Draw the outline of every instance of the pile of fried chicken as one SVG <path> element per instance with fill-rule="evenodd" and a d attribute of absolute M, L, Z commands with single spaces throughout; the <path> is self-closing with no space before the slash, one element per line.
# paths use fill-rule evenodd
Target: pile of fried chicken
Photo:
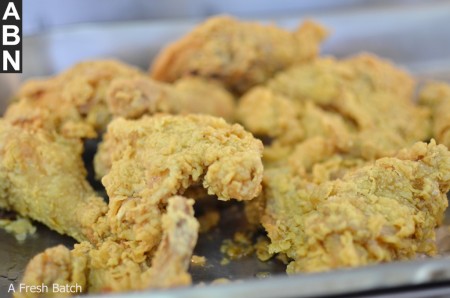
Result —
<path fill-rule="evenodd" d="M 220 16 L 209 19 L 184 37 L 163 49 L 152 65 L 149 74 L 118 61 L 106 60 L 83 62 L 53 77 L 28 81 L 18 90 L 0 122 L 0 207 L 42 223 L 59 233 L 69 235 L 79 242 L 72 250 L 62 245 L 45 250 L 29 262 L 22 280 L 26 285 L 81 285 L 84 293 L 112 292 L 176 287 L 190 284 L 189 264 L 198 236 L 199 224 L 192 207 L 198 197 L 207 194 L 222 200 L 244 201 L 247 220 L 256 227 L 265 229 L 269 240 L 267 252 L 286 256 L 288 273 L 320 271 L 415 258 L 418 254 L 436 255 L 435 230 L 442 222 L 448 203 L 446 195 L 450 188 L 450 86 L 442 82 L 431 82 L 420 89 L 415 99 L 416 83 L 410 75 L 387 61 L 370 54 L 361 54 L 344 59 L 318 56 L 319 48 L 327 33 L 320 25 L 308 20 L 292 33 L 277 27 Z M 102 137 L 94 162 L 96 176 L 104 185 L 109 199 L 108 203 L 90 186 L 82 157 L 84 140 Z M 16 293 L 16 297 L 35 297 L 43 294 Z M 191 192 L 192 187 L 205 190 Z"/>

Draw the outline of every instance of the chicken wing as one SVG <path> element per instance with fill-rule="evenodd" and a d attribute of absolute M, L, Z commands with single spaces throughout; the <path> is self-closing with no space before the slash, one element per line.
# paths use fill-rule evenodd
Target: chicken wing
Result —
<path fill-rule="evenodd" d="M 186 75 L 192 75 L 220 80 L 228 88 L 234 92 L 243 93 L 251 87 L 264 82 L 270 78 L 277 72 L 291 65 L 313 59 L 318 53 L 320 43 L 326 35 L 325 29 L 314 23 L 307 20 L 296 32 L 288 32 L 272 25 L 263 25 L 252 22 L 242 22 L 227 16 L 212 17 L 189 34 L 164 49 L 155 60 L 151 69 L 151 75 L 154 79 L 167 82 L 173 82 Z"/>

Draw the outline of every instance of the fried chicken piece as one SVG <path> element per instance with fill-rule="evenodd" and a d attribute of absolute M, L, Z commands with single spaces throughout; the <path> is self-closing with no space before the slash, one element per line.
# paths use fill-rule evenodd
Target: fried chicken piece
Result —
<path fill-rule="evenodd" d="M 217 83 L 212 81 L 199 78 L 189 77 L 183 78 L 177 81 L 172 85 L 156 81 L 144 76 L 139 77 L 117 79 L 113 81 L 110 86 L 107 93 L 106 100 L 113 115 L 131 119 L 136 119 L 146 114 L 153 114 L 160 112 L 174 114 L 187 114 L 191 113 L 202 114 L 207 114 L 224 118 L 229 121 L 233 120 L 235 104 L 233 96 Z"/>
<path fill-rule="evenodd" d="M 103 242 L 97 249 L 87 242 L 75 245 L 74 249 L 70 250 L 62 245 L 48 249 L 31 260 L 26 269 L 22 282 L 28 285 L 48 285 L 50 290 L 45 297 L 61 297 L 61 293 L 52 293 L 53 284 L 61 286 L 72 286 L 79 285 L 83 292 L 112 292 L 127 289 L 134 289 L 163 288 L 190 284 L 191 278 L 187 271 L 190 260 L 197 238 L 198 223 L 193 214 L 193 201 L 180 196 L 175 196 L 168 199 L 167 213 L 162 216 L 162 238 L 154 255 L 150 266 L 145 263 L 138 264 L 129 259 L 126 246 L 122 246 L 118 243 L 110 240 Z M 15 297 L 37 297 L 34 293 L 16 293 Z M 72 293 L 66 293 L 68 297 Z"/>
<path fill-rule="evenodd" d="M 67 277 L 61 282 L 74 282 L 72 268 L 82 267 L 84 274 L 75 280 L 80 284 L 84 284 L 83 291 L 88 292 L 123 291 L 136 289 L 169 287 L 190 284 L 190 277 L 186 271 L 197 237 L 198 223 L 193 216 L 192 201 L 182 197 L 173 197 L 184 192 L 191 185 L 196 185 L 201 181 L 210 194 L 216 195 L 224 201 L 233 198 L 248 201 L 260 193 L 262 176 L 262 143 L 254 138 L 240 126 L 227 124 L 223 119 L 200 115 L 178 116 L 161 115 L 153 117 L 144 117 L 139 120 L 114 119 L 109 125 L 96 160 L 97 165 L 106 173 L 102 180 L 109 197 L 108 211 L 105 218 L 111 233 L 99 243 L 82 242 L 71 252 L 63 248 L 56 248 L 45 253 L 32 262 L 25 273 L 24 281 L 32 283 L 55 282 L 45 276 L 46 271 L 58 272 L 50 276 Z M 62 260 L 48 270 L 42 259 Z"/>
<path fill-rule="evenodd" d="M 301 101 L 310 100 L 320 105 L 333 105 L 337 100 L 345 95 L 346 91 L 359 94 L 362 97 L 372 94 L 376 94 L 380 92 L 395 95 L 396 100 L 410 101 L 414 91 L 415 85 L 414 79 L 406 72 L 394 66 L 388 61 L 371 54 L 363 53 L 343 60 L 339 60 L 329 57 L 317 59 L 309 63 L 294 66 L 278 74 L 274 78 L 267 82 L 267 86 L 272 90 L 287 97 Z"/>
<path fill-rule="evenodd" d="M 369 163 L 365 160 L 348 154 L 342 151 L 335 141 L 328 137 L 316 136 L 307 139 L 295 146 L 293 150 L 288 153 L 278 151 L 279 147 L 272 147 L 264 152 L 265 158 L 265 169 L 289 167 L 290 174 L 302 180 L 318 184 L 342 178 L 346 173 Z M 248 222 L 256 229 L 261 225 L 261 216 L 264 214 L 265 198 L 262 194 L 256 198 L 245 203 L 245 214 Z M 272 160 L 277 160 L 276 164 Z M 269 157 L 266 155 L 274 155 Z"/>
<path fill-rule="evenodd" d="M 263 146 L 261 142 L 255 139 L 239 125 L 229 125 L 223 119 L 202 115 L 189 115 L 184 117 L 159 115 L 152 117 L 144 117 L 139 120 L 133 121 L 117 118 L 109 126 L 94 161 L 97 176 L 102 177 L 107 173 L 113 164 L 122 169 L 114 175 L 110 175 L 102 180 L 107 189 L 121 185 L 122 181 L 137 181 L 144 174 L 147 178 L 146 184 L 150 186 L 152 196 L 163 196 L 176 194 L 203 179 L 203 187 L 208 189 L 208 194 L 215 194 L 222 200 L 233 198 L 239 200 L 249 200 L 255 197 L 260 191 L 263 168 L 261 161 Z M 171 156 L 164 159 L 160 156 Z"/>
<path fill-rule="evenodd" d="M 13 294 L 15 298 L 48 297 L 58 297 L 71 296 L 71 293 L 63 293 L 53 292 L 53 284 L 57 285 L 73 287 L 79 285 L 82 289 L 86 289 L 87 281 L 85 277 L 89 245 L 87 241 L 82 244 L 75 244 L 74 250 L 70 251 L 67 247 L 60 245 L 48 249 L 32 258 L 28 264 L 25 270 L 24 276 L 21 283 L 31 286 L 37 286 L 46 285 L 49 290 L 41 294 L 33 293 L 30 291 L 17 291 Z M 78 291 L 75 287 L 74 290 Z M 82 294 L 79 292 L 76 294 Z"/>
<path fill-rule="evenodd" d="M 253 22 L 243 22 L 227 16 L 219 16 L 208 19 L 205 23 L 200 25 L 187 35 L 165 48 L 154 61 L 151 70 L 151 75 L 154 79 L 167 82 L 173 82 L 186 75 L 191 75 L 220 80 L 228 88 L 234 92 L 243 93 L 251 87 L 266 81 L 279 71 L 292 65 L 313 59 L 318 54 L 320 42 L 324 39 L 327 34 L 325 29 L 317 24 L 310 21 L 306 22 L 294 32 L 289 32 L 272 25 L 263 25 Z"/>
<path fill-rule="evenodd" d="M 427 84 L 420 92 L 419 96 L 419 100 L 421 104 L 425 105 L 430 107 L 432 111 L 432 133 L 434 138 L 440 143 L 446 145 L 449 149 L 450 147 L 450 87 L 448 84 L 441 82 L 433 82 Z"/>
<path fill-rule="evenodd" d="M 341 116 L 332 112 L 322 109 L 314 103 L 310 102 L 295 102 L 264 87 L 256 87 L 241 98 L 239 105 L 237 116 L 241 121 L 245 127 L 258 136 L 268 136 L 273 140 L 270 146 L 266 147 L 264 153 L 264 161 L 267 166 L 277 165 L 281 161 L 285 161 L 288 156 L 295 150 L 295 146 L 309 139 L 321 136 L 330 139 L 337 147 L 348 151 L 353 143 L 352 135 L 353 130 L 344 120 Z M 258 105 L 258 109 L 253 108 Z"/>
<path fill-rule="evenodd" d="M 286 160 L 286 165 L 289 165 L 292 170 L 292 173 L 301 177 L 304 179 L 317 184 L 342 178 L 347 172 L 354 169 L 362 166 L 368 163 L 364 159 L 346 154 L 344 151 L 343 153 L 333 140 L 319 136 L 310 138 L 297 145 L 293 151 Z"/>
<path fill-rule="evenodd" d="M 369 165 L 348 172 L 340 179 L 319 184 L 310 183 L 299 176 L 293 175 L 289 168 L 279 168 L 266 171 L 264 179 L 264 194 L 266 199 L 265 212 L 262 218 L 262 222 L 271 240 L 270 253 L 286 253 L 291 260 L 286 272 L 293 273 L 304 271 L 320 271 L 345 267 L 352 267 L 394 260 L 410 259 L 421 253 L 432 255 L 436 253 L 434 228 L 441 222 L 448 203 L 446 195 L 450 187 L 450 153 L 444 145 L 436 145 L 434 140 L 429 144 L 417 143 L 410 148 L 402 150 L 394 157 L 382 158 Z"/>
<path fill-rule="evenodd" d="M 192 207 L 194 200 L 189 200 L 187 205 L 182 197 L 173 197 L 169 202 L 167 214 L 162 219 L 162 228 L 165 233 L 152 261 L 152 266 L 150 272 L 149 270 L 144 279 L 150 281 L 144 288 L 167 288 L 176 285 L 187 285 L 191 283 L 191 277 L 187 270 L 189 266 L 195 245 L 196 245 L 198 232 L 199 228 L 199 224 L 194 217 L 194 212 Z"/>
<path fill-rule="evenodd" d="M 278 95 L 268 88 L 257 86 L 241 97 L 236 114 L 237 119 L 250 131 L 256 135 L 261 136 L 267 136 L 275 139 L 284 144 L 290 144 L 299 142 L 305 138 L 305 132 L 299 119 L 300 118 L 299 111 L 300 107 L 297 107 L 296 103 L 282 95 Z"/>
<path fill-rule="evenodd" d="M 105 100 L 106 91 L 111 81 L 116 78 L 130 78 L 143 75 L 138 69 L 114 60 L 100 60 L 80 63 L 58 75 L 47 79 L 31 80 L 25 83 L 17 93 L 13 102 L 5 113 L 5 119 L 15 124 L 30 127 L 52 129 L 66 137 L 87 138 L 94 138 L 105 129 L 110 120 L 111 116 Z"/>
<path fill-rule="evenodd" d="M 97 60 L 99 61 L 83 62 L 56 76 L 46 79 L 27 81 L 16 95 L 16 99 L 7 110 L 5 114 L 5 119 L 16 125 L 27 127 L 42 128 L 49 130 L 54 130 L 64 136 L 74 138 L 95 138 L 98 134 L 103 132 L 113 116 L 121 116 L 129 118 L 137 118 L 145 114 L 152 114 L 159 112 L 179 114 L 194 113 L 210 114 L 221 117 L 231 121 L 234 113 L 234 98 L 222 87 L 218 83 L 198 78 L 184 78 L 171 85 L 154 81 L 135 68 L 114 60 Z"/>
<path fill-rule="evenodd" d="M 307 138 L 315 136 L 333 136 L 340 141 L 339 146 L 356 156 L 371 159 L 392 155 L 397 150 L 418 141 L 429 139 L 429 110 L 416 105 L 411 101 L 414 83 L 410 76 L 381 59 L 365 54 L 339 61 L 332 58 L 317 59 L 311 62 L 295 66 L 277 75 L 264 86 L 254 88 L 244 95 L 239 103 L 237 114 L 238 120 L 253 133 L 268 135 L 276 140 L 274 144 L 281 147 L 291 147 Z M 255 112 L 253 108 L 257 101 L 260 108 Z M 316 119 L 322 119 L 319 123 Z"/>
<path fill-rule="evenodd" d="M 29 217 L 44 224 L 62 234 L 66 234 L 80 241 L 87 240 L 95 242 L 107 232 L 101 218 L 106 214 L 107 206 L 103 199 L 97 195 L 86 180 L 86 173 L 81 156 L 83 148 L 80 140 L 68 140 L 56 134 L 41 130 L 29 130 L 12 125 L 0 119 L 0 207 L 18 212 L 22 216 Z"/>

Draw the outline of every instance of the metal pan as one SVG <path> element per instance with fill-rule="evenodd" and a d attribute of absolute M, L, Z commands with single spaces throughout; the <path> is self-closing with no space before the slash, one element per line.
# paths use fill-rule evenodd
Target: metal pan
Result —
<path fill-rule="evenodd" d="M 281 264 L 274 261 L 263 263 L 251 256 L 225 266 L 221 265 L 220 242 L 226 238 L 230 238 L 233 232 L 240 224 L 239 205 L 223 205 L 224 215 L 220 227 L 209 234 L 201 236 L 195 253 L 206 256 L 208 265 L 190 270 L 197 286 L 160 292 L 119 294 L 114 297 L 296 297 L 352 295 L 374 297 L 383 294 L 411 297 L 427 296 L 434 297 L 450 295 L 450 289 L 446 284 L 450 283 L 450 259 L 442 256 L 435 259 L 425 259 L 409 262 L 397 262 L 361 268 L 287 277 Z M 450 80 L 450 1 L 433 1 L 428 5 L 412 1 L 413 5 L 406 5 L 393 8 L 378 7 L 367 10 L 362 9 L 313 15 L 307 16 L 318 20 L 333 30 L 332 35 L 324 45 L 323 54 L 341 57 L 364 51 L 369 51 L 392 60 L 413 73 L 421 80 L 432 79 Z M 0 75 L 0 107 L 5 106 L 9 97 L 20 81 L 33 76 L 43 76 L 56 73 L 82 60 L 113 57 L 141 67 L 145 69 L 161 47 L 189 31 L 198 21 L 181 21 L 112 23 L 72 26 L 54 30 L 44 34 L 26 37 L 24 41 L 24 73 L 19 77 L 15 75 Z M 61 243 L 71 247 L 75 242 L 71 239 L 60 235 L 38 224 L 37 234 L 20 243 L 12 236 L 0 229 L 0 297 L 9 297 L 7 290 L 10 284 L 18 282 L 29 259 L 46 248 Z M 261 21 L 273 21 L 286 28 L 294 28 L 306 16 L 286 16 Z M 208 282 L 221 277 L 237 281 L 226 285 L 198 286 L 200 282 Z M 260 280 L 255 278 L 262 272 L 269 272 L 270 277 Z"/>

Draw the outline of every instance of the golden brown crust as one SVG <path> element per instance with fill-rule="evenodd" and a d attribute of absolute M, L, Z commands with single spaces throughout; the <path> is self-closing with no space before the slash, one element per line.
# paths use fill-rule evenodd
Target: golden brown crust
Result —
<path fill-rule="evenodd" d="M 430 82 L 420 91 L 419 98 L 420 103 L 431 108 L 432 112 L 432 133 L 434 138 L 436 138 L 437 142 L 445 145 L 450 149 L 450 85 L 442 82 Z"/>
<path fill-rule="evenodd" d="M 167 82 L 173 82 L 186 75 L 192 75 L 219 80 L 229 89 L 238 93 L 242 93 L 257 84 L 263 83 L 279 71 L 293 64 L 310 60 L 318 54 L 319 43 L 325 38 L 326 32 L 322 27 L 310 21 L 307 22 L 295 32 L 288 32 L 272 25 L 263 25 L 252 22 L 242 22 L 227 16 L 212 17 L 196 28 L 189 34 L 165 48 L 154 61 L 151 70 L 151 75 L 154 79 Z"/>
<path fill-rule="evenodd" d="M 210 194 L 216 195 L 221 199 L 249 200 L 258 195 L 261 189 L 262 171 L 262 144 L 240 126 L 227 124 L 223 119 L 201 115 L 179 116 L 160 115 L 152 117 L 144 117 L 138 120 L 115 119 L 109 126 L 96 161 L 106 173 L 102 180 L 109 197 L 108 213 L 102 218 L 110 233 L 98 241 L 89 243 L 85 241 L 75 247 L 72 251 L 59 247 L 47 251 L 32 260 L 24 275 L 24 282 L 34 284 L 39 283 L 68 282 L 84 284 L 83 292 L 125 291 L 133 289 L 162 288 L 186 285 L 192 282 L 187 270 L 196 241 L 199 225 L 193 214 L 193 201 L 179 196 L 190 186 L 202 182 Z M 53 257 L 58 262 L 50 264 L 41 260 Z M 81 273 L 69 278 L 78 267 Z M 94 230 L 100 226 L 94 225 Z"/>
<path fill-rule="evenodd" d="M 203 186 L 208 189 L 208 193 L 217 195 L 220 199 L 227 200 L 231 198 L 242 200 L 249 200 L 259 195 L 263 169 L 261 161 L 263 147 L 261 142 L 255 139 L 239 125 L 230 125 L 222 119 L 203 115 L 174 116 L 164 115 L 158 115 L 153 117 L 144 117 L 139 120 L 132 121 L 118 118 L 111 123 L 95 158 L 95 164 L 98 177 L 102 177 L 111 169 L 116 173 L 102 179 L 106 187 L 111 189 L 123 181 L 133 179 L 140 179 L 141 169 L 145 171 L 150 188 L 145 190 L 153 196 L 162 197 L 175 191 L 183 191 L 203 178 Z M 135 190 L 129 189 L 120 189 L 122 195 L 128 195 Z M 116 169 L 110 166 L 117 160 Z M 229 173 L 235 173 L 231 177 Z"/>
<path fill-rule="evenodd" d="M 80 241 L 87 240 L 95 242 L 108 231 L 101 225 L 102 217 L 106 214 L 107 207 L 102 198 L 97 195 L 86 180 L 86 171 L 81 157 L 82 149 L 82 143 L 78 140 L 68 140 L 56 134 L 41 130 L 29 130 L 14 126 L 2 120 L 0 120 L 0 181 L 2 186 L 0 190 L 0 207 L 15 211 L 22 215 L 43 223 L 52 229 L 62 234 L 66 234 Z"/>
<path fill-rule="evenodd" d="M 371 55 L 364 54 L 340 61 L 330 58 L 325 58 L 293 67 L 277 75 L 264 86 L 255 88 L 246 93 L 239 102 L 237 112 L 238 120 L 253 133 L 267 135 L 275 139 L 265 155 L 268 162 L 273 162 L 272 158 L 282 159 L 299 143 L 312 137 L 319 136 L 330 138 L 334 141 L 338 149 L 351 155 L 370 160 L 394 154 L 398 150 L 417 141 L 426 140 L 429 136 L 429 109 L 418 106 L 412 102 L 412 96 L 414 81 L 408 74 L 392 66 L 388 62 Z M 258 103 L 258 110 L 254 111 L 254 105 Z"/>
<path fill-rule="evenodd" d="M 77 243 L 72 251 L 61 245 L 46 250 L 32 259 L 27 266 L 22 282 L 28 286 L 37 286 L 46 285 L 49 290 L 44 297 L 60 297 L 61 293 L 53 293 L 52 289 L 54 284 L 61 286 L 79 286 L 78 294 L 89 292 L 114 292 L 130 290 L 165 288 L 187 285 L 191 283 L 191 278 L 187 271 L 191 256 L 197 239 L 198 223 L 193 214 L 193 201 L 182 197 L 175 196 L 168 199 L 167 212 L 161 216 L 161 227 L 162 235 L 150 267 L 145 261 L 134 259 L 133 248 L 111 238 L 107 239 L 96 247 L 87 242 Z M 15 293 L 15 297 L 40 297 L 40 295 L 27 292 Z M 68 297 L 74 293 L 66 293 Z"/>
<path fill-rule="evenodd" d="M 434 228 L 441 223 L 444 211 L 448 205 L 446 194 L 450 187 L 450 154 L 445 146 L 437 145 L 434 141 L 429 144 L 418 143 L 408 149 L 400 151 L 396 157 L 380 159 L 369 165 L 348 171 L 341 179 L 314 184 L 293 173 L 287 168 L 280 168 L 266 171 L 264 180 L 266 205 L 262 222 L 271 240 L 270 251 L 286 253 L 292 261 L 288 266 L 288 274 L 303 271 L 321 271 L 335 268 L 361 266 L 373 263 L 412 258 L 419 253 L 434 254 L 436 250 L 434 239 Z"/>
<path fill-rule="evenodd" d="M 68 70 L 56 76 L 47 79 L 33 80 L 26 82 L 16 94 L 15 101 L 9 107 L 5 113 L 5 119 L 14 124 L 26 127 L 43 128 L 55 131 L 67 137 L 86 138 L 95 138 L 97 134 L 103 131 L 110 120 L 111 116 L 105 100 L 105 95 L 108 85 L 113 79 L 121 77 L 133 77 L 142 75 L 138 69 L 114 60 L 99 60 L 79 63 Z"/>
<path fill-rule="evenodd" d="M 183 78 L 177 81 L 172 85 L 156 81 L 144 76 L 131 78 L 120 78 L 113 81 L 108 89 L 106 97 L 107 102 L 112 114 L 117 117 L 123 117 L 129 119 L 137 119 L 142 116 L 158 113 L 183 114 L 206 114 L 223 118 L 229 121 L 233 120 L 235 104 L 233 96 L 222 87 L 215 82 L 199 78 L 189 77 Z"/>

